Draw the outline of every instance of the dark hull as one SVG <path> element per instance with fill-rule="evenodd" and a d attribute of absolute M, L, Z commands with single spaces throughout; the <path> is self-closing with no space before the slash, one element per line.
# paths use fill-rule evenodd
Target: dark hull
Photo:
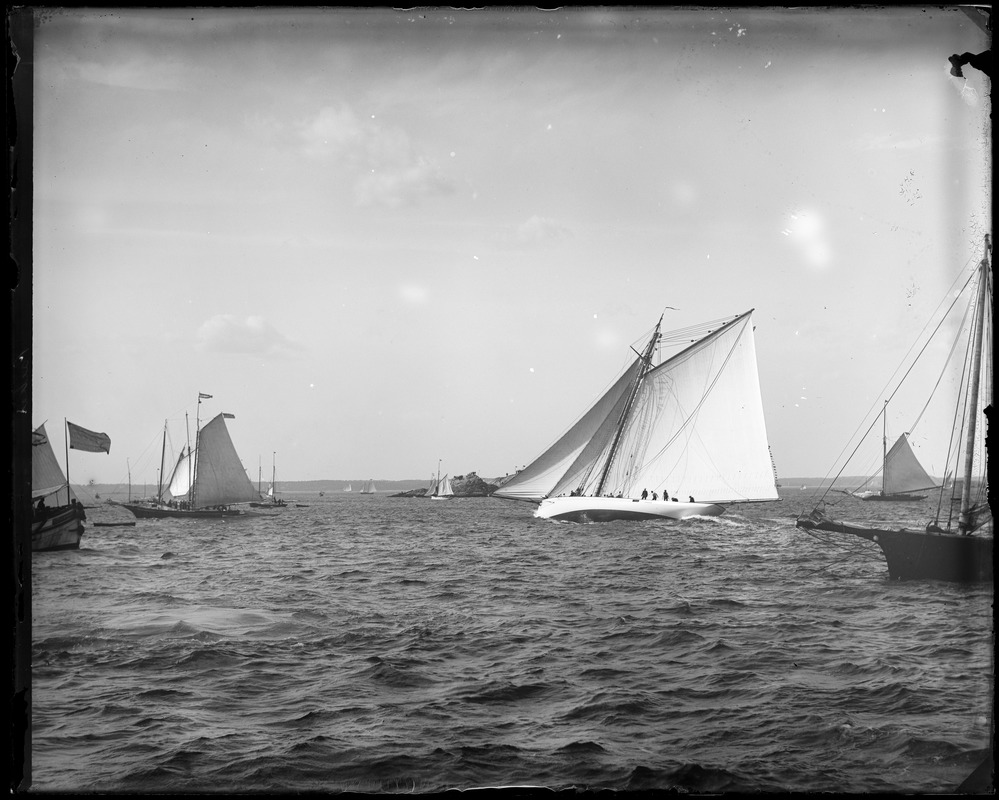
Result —
<path fill-rule="evenodd" d="M 889 574 L 893 580 L 937 580 L 966 583 L 993 581 L 993 540 L 991 536 L 961 534 L 904 529 L 896 530 L 873 528 L 852 523 L 835 521 L 816 515 L 798 518 L 796 526 L 804 530 L 818 530 L 851 534 L 877 543 L 886 558 Z"/>
<path fill-rule="evenodd" d="M 33 552 L 53 551 L 79 549 L 80 542 L 84 533 L 85 528 L 77 510 L 68 506 L 46 510 L 44 518 L 32 520 L 31 548 Z"/>
<path fill-rule="evenodd" d="M 126 504 L 121 504 L 137 518 L 142 519 L 152 518 L 213 519 L 228 518 L 244 516 L 245 512 L 237 509 L 225 510 L 208 509 L 190 510 Z"/>
<path fill-rule="evenodd" d="M 881 495 L 877 494 L 860 498 L 865 501 L 903 502 L 920 501 L 926 499 L 926 495 L 896 494 Z"/>

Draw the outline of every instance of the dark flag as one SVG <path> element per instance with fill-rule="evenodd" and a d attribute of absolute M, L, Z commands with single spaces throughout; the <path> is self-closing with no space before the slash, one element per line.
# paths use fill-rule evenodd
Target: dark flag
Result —
<path fill-rule="evenodd" d="M 199 393 L 198 397 L 199 401 L 203 399 L 211 399 L 212 395 L 204 393 Z"/>
<path fill-rule="evenodd" d="M 224 419 L 234 419 L 236 415 L 229 413 L 223 413 L 223 415 L 222 415 Z"/>
<path fill-rule="evenodd" d="M 69 448 L 91 452 L 105 452 L 109 454 L 111 441 L 109 436 L 103 432 L 99 433 L 88 430 L 67 421 L 69 436 Z"/>

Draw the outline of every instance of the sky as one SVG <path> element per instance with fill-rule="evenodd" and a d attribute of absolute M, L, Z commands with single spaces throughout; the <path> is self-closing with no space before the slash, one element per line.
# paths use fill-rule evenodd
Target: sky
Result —
<path fill-rule="evenodd" d="M 991 221 L 990 81 L 971 66 L 953 77 L 947 56 L 990 46 L 979 16 L 956 7 L 881 8 L 480 10 L 226 9 L 38 10 L 34 44 L 32 424 L 45 424 L 62 461 L 62 420 L 111 436 L 111 454 L 70 453 L 72 481 L 155 483 L 166 422 L 174 445 L 199 421 L 226 411 L 233 441 L 252 480 L 276 467 L 278 481 L 425 479 L 437 471 L 497 478 L 524 466 L 556 439 L 617 377 L 660 318 L 667 331 L 752 310 L 767 431 L 778 476 L 826 476 L 951 284 L 980 258 Z M 887 424 L 901 432 L 913 407 L 899 404 Z"/>

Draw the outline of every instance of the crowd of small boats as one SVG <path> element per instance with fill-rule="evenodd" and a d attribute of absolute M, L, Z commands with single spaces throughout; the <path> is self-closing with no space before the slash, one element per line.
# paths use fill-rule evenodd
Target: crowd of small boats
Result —
<path fill-rule="evenodd" d="M 563 436 L 493 492 L 494 497 L 534 503 L 536 517 L 562 522 L 606 522 L 616 520 L 675 520 L 724 514 L 728 505 L 779 500 L 778 483 L 768 441 L 759 381 L 751 309 L 733 317 L 663 334 L 661 316 L 642 351 L 604 394 Z M 964 383 L 953 420 L 964 439 L 959 447 L 953 440 L 948 462 L 960 479 L 936 483 L 919 464 L 905 433 L 888 449 L 887 400 L 883 409 L 881 489 L 853 492 L 863 500 L 920 502 L 931 491 L 941 493 L 935 514 L 923 529 L 879 527 L 833 519 L 827 513 L 823 494 L 813 511 L 798 516 L 795 527 L 814 535 L 821 532 L 861 537 L 881 546 L 891 578 L 992 581 L 992 522 L 978 421 L 991 401 L 992 284 L 990 239 L 986 236 L 984 256 L 967 277 L 961 296 L 967 295 L 967 325 L 949 326 L 967 331 L 966 347 L 949 350 L 965 353 Z M 137 519 L 231 519 L 288 507 L 276 489 L 276 453 L 268 492 L 252 485 L 233 444 L 226 422 L 233 414 L 221 413 L 200 425 L 201 403 L 212 395 L 198 393 L 195 443 L 182 448 L 176 461 L 166 462 L 167 425 L 155 498 L 120 504 Z M 66 474 L 59 467 L 43 425 L 34 431 L 32 445 L 32 498 L 37 504 L 32 525 L 32 551 L 79 548 L 86 514 L 69 483 L 68 449 L 110 453 L 110 437 L 66 421 Z M 449 474 L 441 475 L 440 463 L 426 490 L 395 494 L 447 500 L 455 495 Z M 374 481 L 366 482 L 359 494 L 376 494 Z M 663 356 L 662 347 L 673 344 L 678 352 Z M 953 502 L 943 499 L 947 490 L 954 492 Z"/>

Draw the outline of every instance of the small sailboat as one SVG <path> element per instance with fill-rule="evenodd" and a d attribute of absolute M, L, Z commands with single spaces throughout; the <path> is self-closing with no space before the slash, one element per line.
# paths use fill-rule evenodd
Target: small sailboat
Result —
<path fill-rule="evenodd" d="M 881 473 L 882 479 L 882 487 L 880 491 L 864 490 L 863 485 L 859 490 L 850 493 L 865 501 L 900 502 L 911 502 L 925 500 L 927 495 L 916 493 L 942 488 L 929 475 L 918 460 L 909 443 L 909 432 L 902 433 L 891 448 L 886 447 L 888 440 L 886 427 L 887 401 L 882 412 L 883 426 L 882 445 L 883 449 Z"/>
<path fill-rule="evenodd" d="M 351 484 L 348 484 L 345 488 L 344 486 L 343 492 L 352 492 L 352 488 Z"/>
<path fill-rule="evenodd" d="M 733 318 L 710 322 L 682 331 L 660 334 L 662 316 L 643 350 L 615 383 L 560 439 L 493 493 L 496 497 L 539 502 L 534 516 L 561 521 L 600 522 L 623 519 L 675 519 L 721 515 L 729 503 L 777 500 L 776 480 L 766 434 L 750 310 Z M 653 355 L 662 341 L 685 344 L 681 351 L 655 365 Z"/>
<path fill-rule="evenodd" d="M 86 518 L 84 507 L 77 499 L 69 483 L 69 468 L 68 449 L 75 449 L 90 452 L 110 452 L 110 438 L 104 433 L 94 432 L 65 421 L 67 446 L 65 474 L 60 467 L 43 424 L 32 432 L 32 501 L 34 505 L 31 527 L 31 548 L 33 552 L 78 549 L 85 530 L 84 522 Z M 65 488 L 67 504 L 50 506 L 45 503 L 46 498 L 57 498 Z"/>
<path fill-rule="evenodd" d="M 948 477 L 940 488 L 935 516 L 923 529 L 898 526 L 878 526 L 836 520 L 827 516 L 823 494 L 812 512 L 798 516 L 795 526 L 813 534 L 818 531 L 849 534 L 877 543 L 885 558 L 890 578 L 895 580 L 924 579 L 958 582 L 991 582 L 993 578 L 993 522 L 989 504 L 984 437 L 977 427 L 979 419 L 991 403 L 992 287 L 990 238 L 986 235 L 984 255 L 932 333 L 944 330 L 943 322 L 962 297 L 967 299 L 965 321 L 958 325 L 959 335 L 964 337 L 964 348 L 957 348 L 958 341 L 948 352 L 963 355 L 963 363 L 953 366 L 945 363 L 943 370 L 961 374 L 962 384 L 954 407 L 940 412 L 955 429 L 948 441 L 940 443 L 945 450 Z M 891 394 L 896 394 L 911 371 L 911 365 Z M 951 481 L 949 475 L 952 469 L 956 479 Z M 885 493 L 891 491 L 886 481 Z M 928 350 L 924 345 L 919 355 Z"/>
<path fill-rule="evenodd" d="M 453 497 L 454 493 L 452 485 L 448 475 L 446 473 L 442 479 L 440 473 L 440 461 L 439 463 L 437 477 L 428 495 L 432 499 L 438 500 L 443 499 L 449 499 Z"/>
<path fill-rule="evenodd" d="M 369 480 L 361 490 L 360 493 L 363 494 L 372 494 L 377 493 L 377 489 L 373 481 L 374 480 Z"/>
<path fill-rule="evenodd" d="M 274 452 L 272 466 L 272 480 L 270 484 L 266 495 L 267 500 L 263 502 L 252 502 L 248 505 L 252 507 L 277 508 L 282 508 L 287 507 L 287 502 L 277 497 L 276 485 L 276 454 Z M 259 492 L 259 482 L 258 484 L 258 494 Z"/>
<path fill-rule="evenodd" d="M 201 393 L 199 397 L 195 447 L 183 449 L 167 482 L 160 481 L 155 500 L 150 503 L 124 503 L 125 507 L 138 518 L 227 518 L 247 515 L 246 511 L 232 506 L 259 500 L 260 496 L 244 470 L 227 428 L 225 419 L 234 419 L 234 414 L 220 413 L 200 428 L 200 403 L 212 396 Z M 165 457 L 166 435 L 165 429 L 163 451 Z"/>

